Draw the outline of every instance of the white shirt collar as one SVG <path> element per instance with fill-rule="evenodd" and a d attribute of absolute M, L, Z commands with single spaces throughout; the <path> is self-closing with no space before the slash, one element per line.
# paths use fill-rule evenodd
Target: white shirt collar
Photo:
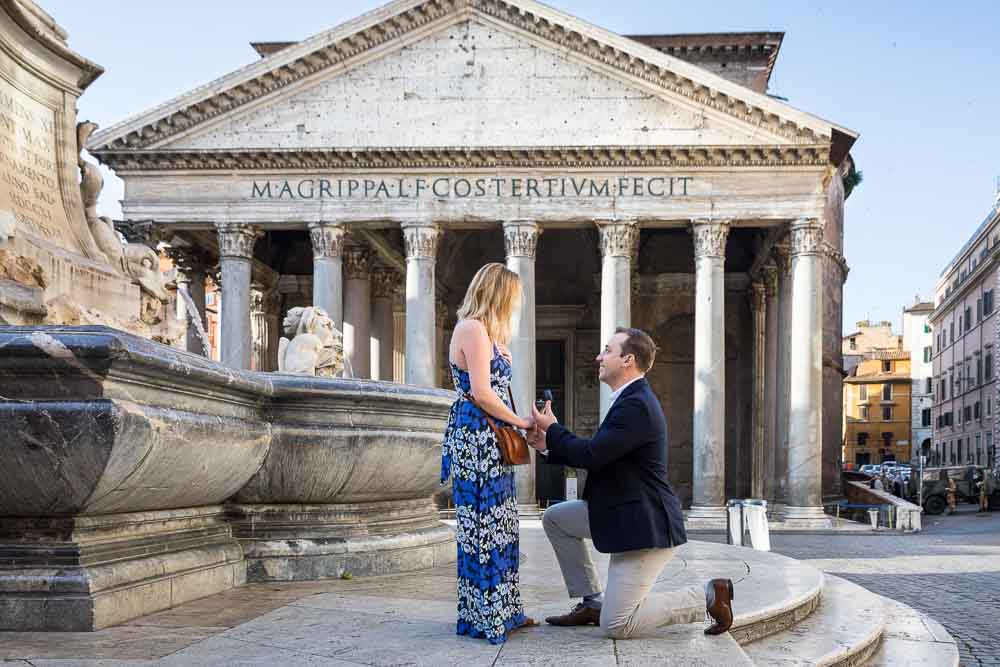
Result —
<path fill-rule="evenodd" d="M 626 383 L 613 392 L 610 397 L 610 405 L 614 404 L 618 398 L 628 386 L 640 379 L 644 378 L 644 375 L 641 375 Z"/>

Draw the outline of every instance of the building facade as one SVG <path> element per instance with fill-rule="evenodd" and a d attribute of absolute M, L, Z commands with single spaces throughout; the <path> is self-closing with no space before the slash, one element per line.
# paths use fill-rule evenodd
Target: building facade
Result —
<path fill-rule="evenodd" d="M 884 320 L 876 323 L 866 320 L 857 322 L 855 330 L 843 336 L 841 346 L 845 372 L 849 374 L 853 371 L 854 367 L 873 351 L 897 351 L 902 349 L 902 337 L 892 332 L 892 322 Z"/>
<path fill-rule="evenodd" d="M 447 344 L 458 304 L 473 273 L 487 261 L 503 261 L 521 275 L 526 289 L 512 347 L 515 360 L 514 398 L 525 411 L 540 389 L 552 389 L 564 421 L 581 433 L 593 432 L 608 404 L 609 390 L 598 385 L 593 357 L 616 326 L 634 325 L 649 331 L 662 347 L 648 379 L 664 404 L 670 426 L 670 478 L 695 519 L 722 520 L 726 498 L 754 495 L 784 504 L 789 521 L 823 522 L 822 497 L 838 491 L 840 462 L 841 300 L 847 269 L 843 256 L 843 177 L 854 167 L 848 152 L 857 135 L 765 95 L 780 33 L 622 37 L 529 0 L 401 0 L 299 43 L 257 44 L 262 60 L 93 136 L 88 149 L 125 180 L 124 216 L 153 222 L 194 276 L 221 265 L 222 361 L 246 368 L 258 348 L 262 368 L 272 368 L 281 315 L 294 305 L 323 305 L 343 330 L 346 355 L 355 376 L 448 386 Z M 531 503 L 550 469 L 518 470 L 519 498 Z"/>
<path fill-rule="evenodd" d="M 844 412 L 846 419 L 846 430 L 844 442 L 844 461 L 857 467 L 866 464 L 890 461 L 910 462 L 911 424 L 911 381 L 910 356 L 908 352 L 875 351 L 869 354 L 844 381 Z"/>
<path fill-rule="evenodd" d="M 933 334 L 929 319 L 934 309 L 934 302 L 920 302 L 918 298 L 912 307 L 903 309 L 903 324 L 902 349 L 910 354 L 911 400 L 911 447 L 910 460 L 917 461 L 919 456 L 929 456 L 932 448 L 933 434 L 932 408 L 933 404 Z"/>
<path fill-rule="evenodd" d="M 942 272 L 936 288 L 935 307 L 930 319 L 934 334 L 933 371 L 934 402 L 932 412 L 934 427 L 931 460 L 935 465 L 997 465 L 996 448 L 998 423 L 994 416 L 997 406 L 996 356 L 1000 340 L 995 301 L 998 284 L 998 257 L 1000 253 L 1000 199 L 999 197 L 985 219 Z"/>

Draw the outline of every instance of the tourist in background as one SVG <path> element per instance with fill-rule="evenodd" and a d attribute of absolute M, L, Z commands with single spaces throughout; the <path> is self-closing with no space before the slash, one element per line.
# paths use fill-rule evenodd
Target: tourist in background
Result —
<path fill-rule="evenodd" d="M 518 417 L 513 411 L 510 396 L 513 360 L 507 348 L 511 334 L 512 317 L 521 304 L 521 283 L 518 275 L 497 262 L 484 265 L 474 276 L 457 313 L 458 318 L 449 347 L 450 370 L 458 397 L 452 407 L 443 443 L 441 482 L 451 476 L 456 519 L 458 595 L 457 634 L 486 639 L 495 644 L 503 643 L 513 629 L 537 624 L 524 615 L 519 589 L 519 522 L 513 467 L 503 463 L 495 435 L 485 418 L 484 411 L 495 419 L 523 430 L 533 429 L 534 421 Z"/>

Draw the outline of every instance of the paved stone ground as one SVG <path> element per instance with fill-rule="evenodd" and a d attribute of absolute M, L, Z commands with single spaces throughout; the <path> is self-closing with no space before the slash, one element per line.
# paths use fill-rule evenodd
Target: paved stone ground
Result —
<path fill-rule="evenodd" d="M 924 516 L 924 533 L 908 535 L 888 534 L 868 537 L 829 535 L 771 535 L 772 551 L 795 558 L 858 584 L 874 592 L 900 601 L 930 616 L 945 626 L 958 642 L 962 666 L 1000 666 L 1000 512 L 977 514 L 973 505 L 961 505 L 957 514 L 949 516 Z M 724 541 L 721 537 L 697 536 L 701 540 Z"/>

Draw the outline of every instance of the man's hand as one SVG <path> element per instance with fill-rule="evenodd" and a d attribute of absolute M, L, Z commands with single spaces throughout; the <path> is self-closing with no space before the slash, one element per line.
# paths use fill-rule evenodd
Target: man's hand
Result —
<path fill-rule="evenodd" d="M 527 433 L 527 441 L 528 445 L 540 452 L 545 452 L 547 448 L 546 447 L 545 432 L 540 429 L 536 426 Z"/>
<path fill-rule="evenodd" d="M 543 409 L 540 413 L 534 405 L 532 407 L 532 417 L 535 422 L 536 428 L 540 430 L 544 433 L 553 423 L 557 423 L 557 419 L 552 412 L 551 407 L 551 401 L 546 401 Z"/>

